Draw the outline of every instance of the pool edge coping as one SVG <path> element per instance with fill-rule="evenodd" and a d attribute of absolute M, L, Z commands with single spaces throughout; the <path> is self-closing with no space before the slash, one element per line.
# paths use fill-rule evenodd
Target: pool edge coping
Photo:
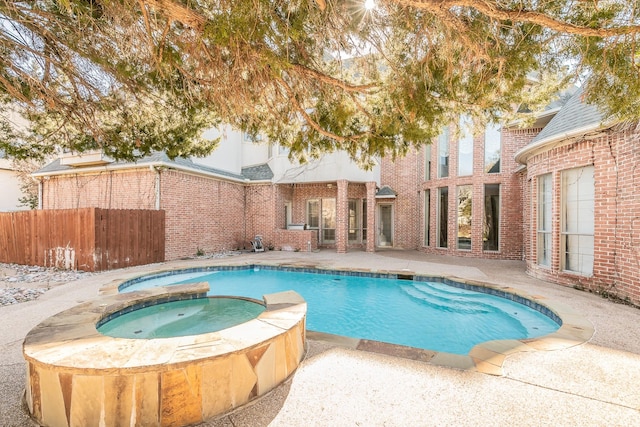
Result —
<path fill-rule="evenodd" d="M 335 273 L 359 273 L 375 275 L 418 276 L 437 278 L 471 286 L 499 291 L 525 299 L 546 308 L 559 317 L 562 322 L 558 330 L 553 333 L 534 338 L 498 340 L 487 341 L 474 346 L 467 355 L 462 355 L 398 345 L 389 343 L 310 331 L 309 339 L 330 342 L 340 346 L 371 352 L 420 361 L 433 365 L 478 372 L 498 376 L 504 375 L 503 368 L 504 361 L 511 355 L 522 352 L 563 350 L 588 342 L 596 331 L 587 318 L 567 305 L 553 301 L 542 295 L 531 295 L 519 289 L 477 280 L 466 279 L 451 275 L 434 274 L 405 269 L 399 270 L 385 269 L 345 268 L 324 266 L 316 262 L 262 262 L 258 261 L 230 262 L 222 262 L 190 267 L 175 267 L 167 269 L 159 269 L 143 273 L 133 273 L 125 279 L 115 279 L 100 288 L 100 295 L 107 295 L 118 292 L 119 285 L 149 275 L 189 270 L 194 271 L 215 271 L 215 268 L 224 267 L 250 268 L 255 267 L 289 268 L 295 270 L 318 270 L 325 274 Z M 427 358 L 424 353 L 432 354 Z M 423 355 L 416 358 L 415 354 Z"/>
<path fill-rule="evenodd" d="M 189 347 L 197 349 L 207 342 L 215 344 L 216 352 L 204 354 L 196 359 L 204 359 L 225 354 L 234 354 L 262 344 L 276 336 L 284 334 L 294 325 L 305 321 L 307 304 L 301 296 L 293 291 L 267 294 L 263 296 L 265 310 L 255 318 L 222 330 L 200 334 L 163 338 L 120 338 L 101 334 L 97 329 L 97 324 L 110 315 L 120 312 L 127 307 L 132 307 L 148 301 L 164 302 L 206 297 L 209 283 L 191 283 L 170 287 L 160 287 L 132 293 L 128 299 L 125 294 L 100 295 L 47 318 L 32 328 L 22 341 L 22 354 L 26 362 L 39 366 L 50 365 L 70 372 L 83 369 L 92 371 L 119 370 L 133 372 L 151 366 L 179 366 L 194 360 L 184 359 L 177 353 L 188 353 Z M 77 366 L 79 356 L 84 357 L 88 355 L 103 356 L 108 349 L 116 351 L 120 348 L 128 350 L 122 358 L 126 359 L 124 366 L 116 366 L 112 360 L 97 366 L 92 358 L 79 359 L 88 366 Z M 152 364 L 147 360 L 138 360 L 139 355 L 143 353 L 148 345 L 163 342 L 171 351 L 165 351 L 170 357 L 165 360 L 155 359 Z M 253 335 L 250 343 L 228 336 L 234 332 L 249 328 L 253 325 L 260 325 L 262 334 L 257 341 Z M 60 347 L 72 347 L 75 351 L 71 353 L 61 351 Z"/>

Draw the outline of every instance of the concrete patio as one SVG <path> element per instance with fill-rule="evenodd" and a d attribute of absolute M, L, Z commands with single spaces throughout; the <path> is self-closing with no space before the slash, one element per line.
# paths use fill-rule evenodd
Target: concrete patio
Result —
<path fill-rule="evenodd" d="M 221 418 L 204 422 L 201 426 L 317 426 L 496 425 L 539 425 L 622 426 L 637 425 L 640 414 L 640 309 L 607 301 L 599 296 L 530 278 L 525 274 L 523 262 L 478 260 L 427 255 L 414 251 L 389 251 L 372 254 L 354 251 L 342 255 L 329 250 L 315 253 L 295 252 L 269 252 L 217 259 L 184 260 L 108 272 L 53 287 L 37 300 L 0 307 L 0 426 L 34 426 L 22 406 L 25 376 L 22 342 L 27 333 L 40 322 L 54 314 L 94 297 L 105 284 L 157 270 L 243 262 L 285 263 L 343 269 L 390 270 L 449 276 L 509 287 L 571 308 L 592 324 L 595 331 L 589 342 L 558 350 L 541 350 L 512 353 L 504 361 L 500 376 L 441 366 L 391 355 L 352 349 L 348 341 L 309 339 L 307 356 L 295 374 L 281 386 L 255 402 Z"/>

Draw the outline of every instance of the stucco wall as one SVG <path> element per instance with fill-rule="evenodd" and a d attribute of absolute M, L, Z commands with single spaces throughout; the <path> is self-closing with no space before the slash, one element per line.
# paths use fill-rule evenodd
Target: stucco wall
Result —
<path fill-rule="evenodd" d="M 19 198 L 24 196 L 20 189 L 20 183 L 15 172 L 11 170 L 2 168 L 0 163 L 0 211 L 10 211 L 25 210 L 29 207 L 20 206 Z M 1 163 L 5 159 L 0 159 Z"/>

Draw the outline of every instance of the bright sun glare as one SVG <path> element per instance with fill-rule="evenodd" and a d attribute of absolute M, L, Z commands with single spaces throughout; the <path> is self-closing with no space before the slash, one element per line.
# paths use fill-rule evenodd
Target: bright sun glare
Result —
<path fill-rule="evenodd" d="M 364 8 L 367 10 L 371 10 L 375 8 L 375 0 L 365 0 L 364 4 Z"/>

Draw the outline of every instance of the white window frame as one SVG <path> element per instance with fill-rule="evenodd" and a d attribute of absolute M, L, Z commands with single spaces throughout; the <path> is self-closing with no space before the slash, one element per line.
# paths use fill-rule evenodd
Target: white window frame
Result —
<path fill-rule="evenodd" d="M 501 236 L 501 230 L 502 208 L 502 185 L 498 183 L 486 183 L 483 187 L 483 251 L 488 252 L 500 252 Z M 498 190 L 498 206 L 497 219 L 496 223 L 497 227 L 497 249 L 485 249 L 485 242 L 486 230 L 488 229 L 487 222 L 487 212 L 486 214 L 487 206 L 486 200 L 487 194 L 487 186 L 497 186 Z"/>
<path fill-rule="evenodd" d="M 536 230 L 536 264 L 547 268 L 551 268 L 552 248 L 552 215 L 553 193 L 552 189 L 553 183 L 553 178 L 551 173 L 538 176 L 537 181 L 537 207 Z"/>
<path fill-rule="evenodd" d="M 594 231 L 595 219 L 594 215 L 595 201 L 595 192 L 594 169 L 593 165 L 579 168 L 570 169 L 561 172 L 561 186 L 562 196 L 560 248 L 561 260 L 561 267 L 563 271 L 592 277 L 594 260 Z"/>
<path fill-rule="evenodd" d="M 474 150 L 473 123 L 470 117 L 466 115 L 461 115 L 459 122 L 459 132 L 460 132 L 457 143 L 457 151 L 458 155 L 457 168 L 457 176 L 469 176 L 473 175 L 473 171 L 474 161 L 473 162 Z"/>
<path fill-rule="evenodd" d="M 457 186 L 456 197 L 456 207 L 457 205 L 456 214 L 456 249 L 464 251 L 470 251 L 472 248 L 472 233 L 473 211 L 473 186 L 469 184 L 470 185 L 461 185 Z M 464 225 L 462 219 L 466 217 L 461 216 L 460 210 L 461 204 L 461 197 L 465 191 L 468 191 L 468 195 L 467 199 L 471 210 L 470 215 L 468 219 L 469 223 L 468 225 L 469 229 L 469 244 L 468 242 L 469 247 L 461 247 L 460 240 L 460 235 L 461 225 Z"/>

